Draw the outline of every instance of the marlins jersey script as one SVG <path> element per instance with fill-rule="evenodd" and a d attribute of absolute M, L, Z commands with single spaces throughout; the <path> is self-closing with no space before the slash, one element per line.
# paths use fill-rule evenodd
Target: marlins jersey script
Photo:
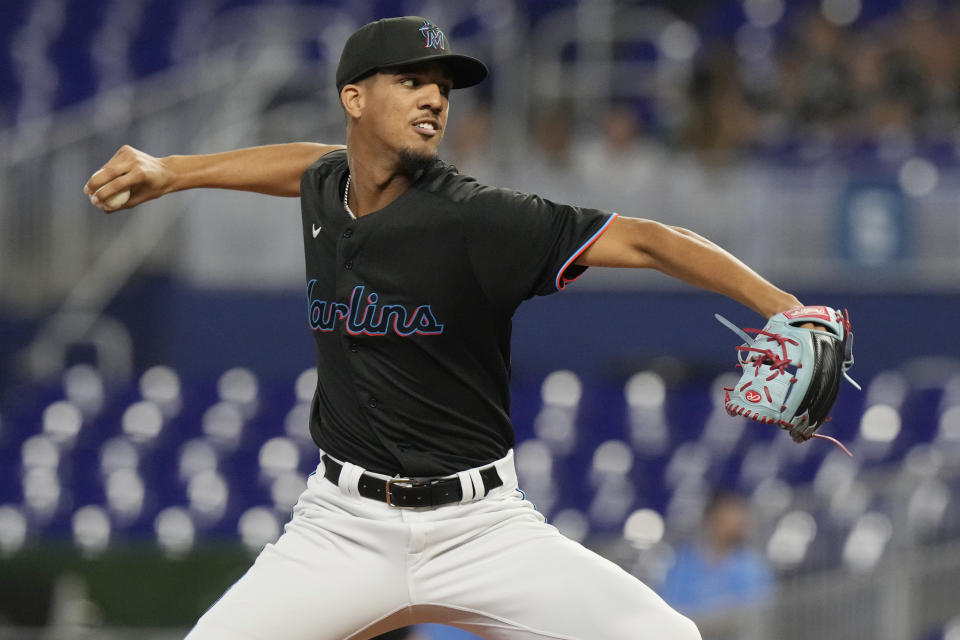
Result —
<path fill-rule="evenodd" d="M 321 158 L 302 176 L 301 195 L 306 264 L 307 317 L 315 339 L 319 379 L 311 413 L 310 430 L 317 445 L 331 455 L 379 473 L 411 477 L 449 474 L 503 458 L 514 444 L 509 412 L 510 343 L 511 317 L 523 299 L 556 292 L 585 270 L 573 262 L 617 214 L 556 204 L 535 196 L 484 186 L 439 160 L 421 174 L 411 187 L 387 207 L 356 219 L 344 208 L 344 192 L 348 171 L 346 151 L 336 151 Z"/>

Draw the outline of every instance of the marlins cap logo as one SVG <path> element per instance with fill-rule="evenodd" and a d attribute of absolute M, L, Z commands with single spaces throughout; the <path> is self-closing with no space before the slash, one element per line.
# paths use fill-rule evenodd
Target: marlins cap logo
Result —
<path fill-rule="evenodd" d="M 419 29 L 420 34 L 427 40 L 424 48 L 433 48 L 445 50 L 445 36 L 442 30 L 435 25 L 425 20 Z"/>

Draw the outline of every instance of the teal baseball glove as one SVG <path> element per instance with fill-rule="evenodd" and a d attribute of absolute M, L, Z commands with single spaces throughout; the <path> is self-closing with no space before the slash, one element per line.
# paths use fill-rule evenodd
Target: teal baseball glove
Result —
<path fill-rule="evenodd" d="M 815 432 L 827 420 L 837 397 L 841 378 L 846 377 L 855 387 L 860 388 L 846 373 L 854 361 L 852 350 L 853 338 L 848 314 L 825 306 L 804 306 L 778 313 L 771 318 L 763 329 L 740 329 L 717 313 L 717 319 L 746 341 L 736 349 L 742 374 L 736 386 L 724 389 L 724 406 L 729 415 L 747 417 L 757 422 L 775 425 L 788 431 L 795 441 L 803 442 L 813 437 L 829 440 L 851 455 L 843 444 L 831 437 Z M 819 328 L 803 328 L 806 323 L 814 323 Z"/>

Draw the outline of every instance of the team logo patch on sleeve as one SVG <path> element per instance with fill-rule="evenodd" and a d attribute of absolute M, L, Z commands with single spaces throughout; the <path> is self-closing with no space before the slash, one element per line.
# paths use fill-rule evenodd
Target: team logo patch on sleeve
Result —
<path fill-rule="evenodd" d="M 446 50 L 444 32 L 437 26 L 425 20 L 419 29 L 420 34 L 427 40 L 424 48 L 435 48 L 441 50 Z"/>

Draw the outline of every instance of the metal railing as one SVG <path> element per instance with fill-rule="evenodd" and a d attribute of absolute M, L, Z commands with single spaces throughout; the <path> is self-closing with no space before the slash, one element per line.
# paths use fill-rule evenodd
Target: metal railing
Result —
<path fill-rule="evenodd" d="M 810 638 L 845 640 L 849 638 L 873 638 L 877 640 L 912 640 L 943 626 L 950 620 L 960 615 L 960 604 L 950 586 L 960 584 L 960 539 L 937 545 L 895 553 L 886 558 L 876 572 L 864 575 L 852 574 L 841 570 L 791 578 L 781 583 L 776 603 L 770 614 L 772 636 L 780 640 L 800 640 Z"/>

